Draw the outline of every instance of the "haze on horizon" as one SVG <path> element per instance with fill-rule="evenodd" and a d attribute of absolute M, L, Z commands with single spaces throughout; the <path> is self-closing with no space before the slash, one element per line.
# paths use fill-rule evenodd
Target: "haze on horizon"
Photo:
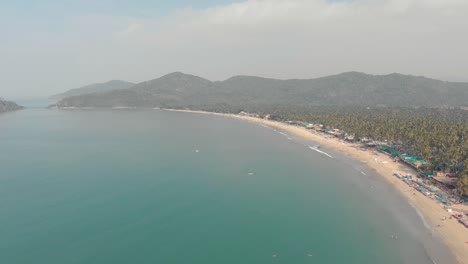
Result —
<path fill-rule="evenodd" d="M 0 44 L 0 96 L 5 98 L 44 97 L 88 84 L 116 79 L 137 82 L 149 80 L 174 71 L 181 71 L 214 80 L 222 80 L 235 75 L 254 75 L 276 78 L 312 78 L 348 71 L 360 71 L 373 74 L 384 74 L 396 72 L 454 81 L 468 81 L 466 70 L 468 34 L 468 1 L 462 0 L 352 0 L 348 1 L 314 0 L 258 0 L 236 1 L 232 0 L 176 1 L 144 1 L 140 2 L 108 0 L 104 1 L 58 1 L 48 0 L 37 2 L 20 0 L 0 4 L 0 22 L 5 26 L 0 29 L 2 40 Z"/>

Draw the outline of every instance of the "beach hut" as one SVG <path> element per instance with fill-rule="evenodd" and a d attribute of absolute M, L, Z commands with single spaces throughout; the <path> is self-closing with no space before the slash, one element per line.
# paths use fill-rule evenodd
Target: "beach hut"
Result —
<path fill-rule="evenodd" d="M 398 155 L 398 151 L 394 148 L 390 146 L 387 145 L 383 145 L 379 147 L 378 150 L 386 154 L 392 156 L 390 157 L 394 157 Z"/>

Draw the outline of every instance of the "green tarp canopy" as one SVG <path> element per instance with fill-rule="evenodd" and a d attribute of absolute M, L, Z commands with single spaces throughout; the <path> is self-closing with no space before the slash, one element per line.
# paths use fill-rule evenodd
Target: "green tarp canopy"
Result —
<path fill-rule="evenodd" d="M 434 175 L 433 171 L 427 170 L 423 171 L 425 174 L 429 176 L 433 176 Z"/>
<path fill-rule="evenodd" d="M 394 148 L 389 146 L 383 145 L 384 146 L 380 146 L 380 150 L 388 153 L 392 155 L 392 156 L 396 156 L 398 153 L 398 151 Z"/>
<path fill-rule="evenodd" d="M 410 156 L 406 154 L 401 154 L 400 157 L 401 158 L 406 160 L 410 162 L 418 162 L 422 164 L 423 164 L 427 163 L 425 161 L 420 159 L 416 156 Z"/>

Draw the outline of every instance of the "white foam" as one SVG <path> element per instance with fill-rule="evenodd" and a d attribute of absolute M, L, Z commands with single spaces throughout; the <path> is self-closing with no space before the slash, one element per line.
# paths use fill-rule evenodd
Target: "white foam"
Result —
<path fill-rule="evenodd" d="M 292 140 L 292 138 L 287 134 L 283 132 L 278 131 L 276 132 L 280 132 L 278 133 L 284 136 L 289 140 Z"/>
<path fill-rule="evenodd" d="M 333 158 L 334 157 L 329 154 L 316 148 L 309 146 L 309 148 L 316 151 L 329 157 L 333 159 Z"/>
<path fill-rule="evenodd" d="M 433 232 L 433 231 L 431 227 L 428 223 L 423 215 L 419 210 L 413 203 L 409 202 L 410 206 L 415 210 L 417 214 L 420 218 L 422 220 L 423 224 L 425 227 L 426 228 L 431 231 L 431 235 Z"/>

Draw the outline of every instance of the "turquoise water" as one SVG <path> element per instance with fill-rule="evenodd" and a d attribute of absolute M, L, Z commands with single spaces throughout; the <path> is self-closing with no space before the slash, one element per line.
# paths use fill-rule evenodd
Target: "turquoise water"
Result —
<path fill-rule="evenodd" d="M 373 182 L 372 187 L 383 189 L 375 193 L 369 187 L 369 183 L 350 161 L 332 152 L 334 159 L 310 150 L 299 140 L 288 140 L 273 130 L 239 120 L 214 116 L 160 111 L 64 111 L 31 109 L 0 115 L 0 263 L 200 263 L 429 263 L 420 234 L 426 232 L 415 212 L 383 183 Z M 398 240 L 390 239 L 392 234 L 398 234 Z"/>

